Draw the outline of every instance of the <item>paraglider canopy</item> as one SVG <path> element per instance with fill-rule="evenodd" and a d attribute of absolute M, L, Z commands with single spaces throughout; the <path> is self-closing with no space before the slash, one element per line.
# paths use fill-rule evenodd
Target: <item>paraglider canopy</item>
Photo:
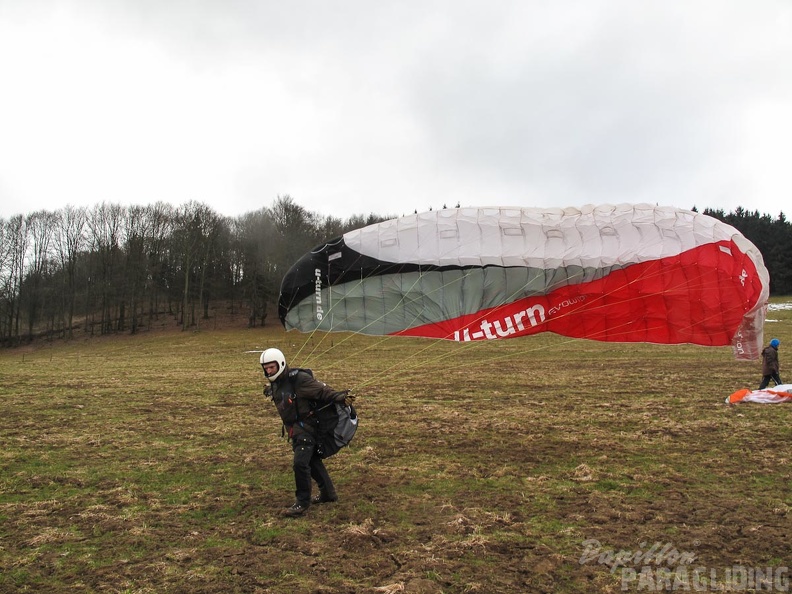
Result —
<path fill-rule="evenodd" d="M 761 351 L 764 316 L 769 290 L 769 277 L 758 249 L 733 227 L 703 214 L 672 207 L 624 204 L 555 209 L 496 207 L 446 209 L 407 216 L 355 230 L 321 245 L 305 255 L 284 275 L 279 301 L 279 316 L 286 329 L 363 332 L 368 334 L 418 336 L 463 341 L 503 339 L 550 331 L 566 336 L 613 342 L 689 343 L 713 346 L 732 345 L 737 359 L 755 359 Z"/>

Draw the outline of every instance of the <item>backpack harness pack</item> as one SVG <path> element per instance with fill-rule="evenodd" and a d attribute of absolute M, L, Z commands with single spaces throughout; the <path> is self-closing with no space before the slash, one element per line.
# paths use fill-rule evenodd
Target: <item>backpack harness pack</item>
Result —
<path fill-rule="evenodd" d="M 323 459 L 330 457 L 344 447 L 348 446 L 354 436 L 358 426 L 358 416 L 354 406 L 336 402 L 320 403 L 310 400 L 311 410 L 308 416 L 316 419 L 317 425 L 317 454 Z M 304 368 L 294 368 L 289 370 L 288 378 L 296 399 L 296 379 L 299 372 L 303 372 L 314 378 L 312 370 Z M 297 421 L 302 427 L 309 418 L 300 419 L 298 415 Z M 346 390 L 335 394 L 346 394 L 350 391 Z"/>

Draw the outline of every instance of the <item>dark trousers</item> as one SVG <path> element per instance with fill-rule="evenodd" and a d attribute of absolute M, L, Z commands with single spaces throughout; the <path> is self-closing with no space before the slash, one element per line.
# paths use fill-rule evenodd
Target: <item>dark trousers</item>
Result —
<path fill-rule="evenodd" d="M 771 379 L 774 381 L 776 386 L 782 384 L 779 372 L 774 372 L 763 376 L 761 383 L 758 389 L 761 390 L 765 389 L 768 386 Z"/>
<path fill-rule="evenodd" d="M 315 442 L 312 436 L 303 435 L 295 439 L 293 468 L 294 472 L 296 489 L 295 493 L 296 503 L 306 506 L 310 506 L 312 484 L 311 479 L 315 480 L 321 493 L 328 497 L 336 497 L 334 486 L 321 458 L 317 455 Z"/>

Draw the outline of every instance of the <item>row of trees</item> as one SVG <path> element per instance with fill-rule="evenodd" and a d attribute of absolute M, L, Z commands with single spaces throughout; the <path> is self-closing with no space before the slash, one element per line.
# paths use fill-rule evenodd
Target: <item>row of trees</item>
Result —
<path fill-rule="evenodd" d="M 165 203 L 127 207 L 104 203 L 91 208 L 66 207 L 56 212 L 41 211 L 0 220 L 0 343 L 12 345 L 41 335 L 71 337 L 79 330 L 92 334 L 139 331 L 156 323 L 163 316 L 180 324 L 182 328 L 197 327 L 210 316 L 210 303 L 221 303 L 235 313 L 244 313 L 248 326 L 263 325 L 270 305 L 276 299 L 281 276 L 298 257 L 323 240 L 384 219 L 374 216 L 355 216 L 345 220 L 311 213 L 286 196 L 278 198 L 272 206 L 234 218 L 223 217 L 203 203 L 192 202 L 177 208 Z"/>
<path fill-rule="evenodd" d="M 142 327 L 150 327 L 165 315 L 183 328 L 198 327 L 210 317 L 210 303 L 221 303 L 233 313 L 244 313 L 248 326 L 263 325 L 277 294 L 282 275 L 303 253 L 322 241 L 360 227 L 386 219 L 375 215 L 355 216 L 345 220 L 317 215 L 296 204 L 289 196 L 279 197 L 272 206 L 234 218 L 223 217 L 202 203 L 192 202 L 177 208 L 164 203 L 127 207 L 104 203 L 91 208 L 66 207 L 56 212 L 41 211 L 0 220 L 0 343 L 11 345 L 42 335 L 72 337 L 77 329 L 92 335 L 122 332 L 137 333 Z M 777 219 L 739 208 L 733 213 L 707 209 L 704 213 L 724 221 L 738 229 L 761 250 L 771 276 L 771 293 L 792 295 L 792 226 L 781 213 Z"/>
<path fill-rule="evenodd" d="M 766 214 L 761 214 L 757 211 L 747 211 L 739 206 L 735 211 L 727 214 L 722 210 L 705 209 L 703 213 L 725 222 L 736 228 L 760 250 L 770 275 L 770 293 L 776 295 L 792 295 L 792 225 L 786 218 L 783 212 L 775 219 Z"/>

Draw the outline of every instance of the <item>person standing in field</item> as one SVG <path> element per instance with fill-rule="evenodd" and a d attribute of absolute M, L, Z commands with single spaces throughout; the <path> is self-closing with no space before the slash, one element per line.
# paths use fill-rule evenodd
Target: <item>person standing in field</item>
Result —
<path fill-rule="evenodd" d="M 773 337 L 768 346 L 763 349 L 762 354 L 762 371 L 763 377 L 758 390 L 763 390 L 768 386 L 771 379 L 778 385 L 782 384 L 780 376 L 780 367 L 778 354 L 778 350 L 780 343 L 779 339 Z"/>
<path fill-rule="evenodd" d="M 316 380 L 309 372 L 299 369 L 290 369 L 282 352 L 276 348 L 268 348 L 261 354 L 260 361 L 264 374 L 271 384 L 263 391 L 273 400 L 293 447 L 293 468 L 295 479 L 295 503 L 283 513 L 288 517 L 296 517 L 305 513 L 311 504 L 338 501 L 338 496 L 328 472 L 317 450 L 317 436 L 318 420 L 313 413 L 316 403 L 353 402 L 355 397 L 347 392 L 337 392 L 325 384 Z M 311 498 L 312 478 L 319 486 L 319 493 Z"/>

